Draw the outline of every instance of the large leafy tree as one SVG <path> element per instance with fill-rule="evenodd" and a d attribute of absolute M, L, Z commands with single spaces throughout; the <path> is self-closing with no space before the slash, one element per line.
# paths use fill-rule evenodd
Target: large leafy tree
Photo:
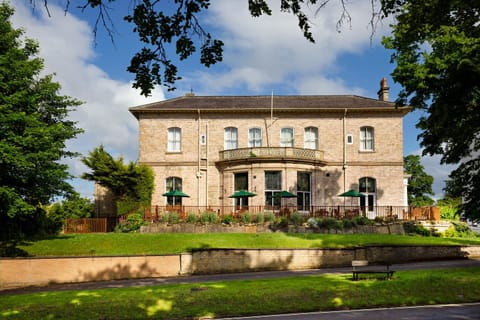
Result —
<path fill-rule="evenodd" d="M 123 214 L 128 213 L 143 206 L 150 206 L 154 183 L 154 176 L 153 171 L 149 167 L 130 162 L 125 165 L 122 157 L 115 159 L 105 150 L 103 146 L 99 146 L 90 152 L 88 156 L 82 158 L 82 162 L 92 170 L 82 175 L 83 179 L 95 182 L 111 191 L 117 204 L 118 213 Z"/>
<path fill-rule="evenodd" d="M 433 180 L 433 176 L 427 174 L 425 171 L 423 166 L 420 162 L 420 156 L 416 155 L 409 155 L 404 158 L 404 172 L 410 175 L 407 188 L 408 201 L 409 205 L 414 206 L 425 206 L 432 205 L 435 201 L 428 195 L 434 195 L 432 188 Z"/>
<path fill-rule="evenodd" d="M 61 159 L 76 155 L 66 150 L 65 142 L 81 132 L 68 117 L 70 111 L 81 102 L 58 94 L 61 85 L 52 81 L 52 75 L 40 76 L 44 63 L 38 56 L 38 44 L 30 39 L 24 39 L 22 30 L 14 29 L 9 20 L 15 11 L 5 3 L 0 3 L 0 233 L 3 238 L 35 233 L 39 222 L 45 215 L 41 205 L 48 204 L 52 197 L 65 195 L 74 191 L 67 181 L 71 177 L 67 170 L 67 165 L 60 163 Z"/>
<path fill-rule="evenodd" d="M 385 47 L 394 50 L 392 59 L 397 65 L 392 75 L 394 80 L 400 83 L 403 88 L 397 101 L 400 104 L 409 104 L 415 109 L 425 111 L 417 125 L 423 131 L 420 135 L 421 144 L 424 148 L 424 154 L 441 155 L 441 162 L 449 164 L 459 163 L 459 167 L 450 175 L 451 181 L 447 186 L 452 194 L 463 196 L 465 213 L 470 218 L 480 218 L 480 127 L 480 2 L 472 0 L 427 0 L 423 1 L 403 0 L 382 0 L 384 13 L 396 16 L 392 35 L 384 39 Z"/>

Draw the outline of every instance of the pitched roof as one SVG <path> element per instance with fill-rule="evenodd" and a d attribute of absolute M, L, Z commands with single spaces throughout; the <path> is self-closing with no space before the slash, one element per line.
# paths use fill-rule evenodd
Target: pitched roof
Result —
<path fill-rule="evenodd" d="M 346 109 L 365 112 L 372 111 L 388 111 L 399 112 L 405 114 L 411 109 L 407 107 L 396 107 L 395 103 L 391 102 L 378 100 L 354 95 L 313 95 L 291 96 L 204 96 L 185 95 L 185 96 L 129 108 L 130 112 L 138 118 L 139 114 L 144 113 L 185 112 L 196 112 L 199 110 L 205 112 L 270 112 L 272 105 L 272 101 L 275 112 L 330 111 L 340 111 Z"/>

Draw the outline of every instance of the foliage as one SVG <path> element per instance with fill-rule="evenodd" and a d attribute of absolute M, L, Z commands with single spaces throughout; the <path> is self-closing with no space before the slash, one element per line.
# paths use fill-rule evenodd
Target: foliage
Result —
<path fill-rule="evenodd" d="M 134 214 L 130 214 L 124 219 L 120 219 L 120 220 L 119 224 L 115 227 L 115 231 L 117 232 L 121 232 L 125 233 L 130 232 L 135 232 L 139 230 L 141 226 L 145 224 L 145 222 L 143 218 L 143 214 L 139 213 L 132 213 Z"/>
<path fill-rule="evenodd" d="M 252 214 L 250 212 L 246 211 L 247 212 L 242 213 L 241 218 L 241 222 L 245 224 L 250 224 L 252 221 Z"/>
<path fill-rule="evenodd" d="M 296 212 L 293 212 L 290 216 L 290 220 L 295 226 L 299 226 L 303 224 L 303 217 L 300 213 Z"/>
<path fill-rule="evenodd" d="M 384 15 L 394 15 L 396 19 L 391 36 L 384 38 L 384 47 L 394 50 L 392 60 L 397 66 L 392 75 L 394 80 L 403 86 L 396 103 L 403 105 L 407 104 L 424 113 L 416 126 L 422 130 L 420 137 L 424 154 L 441 155 L 442 163 L 461 165 L 449 175 L 451 180 L 447 191 L 454 196 L 461 196 L 465 199 L 463 207 L 466 217 L 472 219 L 480 217 L 480 182 L 478 178 L 480 170 L 480 114 L 479 110 L 480 92 L 480 26 L 479 22 L 480 1 L 438 0 L 415 1 L 411 0 L 382 0 Z"/>
<path fill-rule="evenodd" d="M 275 218 L 275 217 L 274 213 L 270 212 L 267 212 L 264 214 L 264 218 L 265 222 L 274 222 Z"/>
<path fill-rule="evenodd" d="M 478 237 L 476 233 L 470 229 L 470 228 L 467 223 L 458 221 L 454 221 L 451 225 L 443 234 L 444 237 L 459 238 L 473 238 Z"/>
<path fill-rule="evenodd" d="M 457 220 L 460 218 L 461 198 L 452 198 L 447 196 L 446 198 L 440 199 L 437 201 L 437 205 L 440 209 L 440 211 L 441 219 L 452 220 Z"/>
<path fill-rule="evenodd" d="M 429 206 L 433 204 L 434 200 L 427 195 L 434 195 L 432 188 L 433 180 L 433 176 L 429 175 L 424 171 L 424 167 L 420 162 L 420 156 L 416 155 L 409 155 L 404 158 L 404 171 L 410 175 L 408 182 L 407 190 L 408 198 L 408 204 L 412 206 Z"/>
<path fill-rule="evenodd" d="M 197 217 L 195 213 L 191 212 L 187 215 L 186 223 L 196 223 L 197 221 Z"/>
<path fill-rule="evenodd" d="M 179 80 L 177 64 L 167 53 L 173 49 L 179 61 L 185 60 L 192 56 L 197 57 L 202 65 L 209 67 L 223 60 L 223 41 L 215 38 L 207 31 L 201 23 L 200 17 L 207 12 L 210 6 L 210 0 L 176 0 L 170 9 L 161 1 L 141 0 L 134 3 L 133 10 L 123 18 L 128 23 L 133 24 L 133 31 L 138 35 L 138 39 L 144 45 L 132 57 L 127 70 L 135 75 L 133 87 L 141 89 L 141 93 L 146 96 L 151 94 L 152 89 L 157 85 L 162 85 L 171 90 L 175 90 L 175 82 Z M 298 23 L 298 27 L 308 41 L 315 42 L 311 31 L 311 22 L 305 10 L 305 6 L 317 6 L 320 11 L 329 1 L 317 4 L 317 0 L 281 0 L 279 4 L 281 11 L 296 16 Z M 82 6 L 82 10 L 98 10 L 98 16 L 94 29 L 95 35 L 99 25 L 104 27 L 113 41 L 115 27 L 112 23 L 109 13 L 115 0 L 86 0 Z M 258 17 L 273 14 L 266 0 L 249 1 L 248 0 L 248 9 L 252 17 Z M 345 21 L 350 21 L 350 16 L 346 8 L 345 0 L 338 0 L 342 9 L 336 27 L 340 28 Z M 45 0 L 43 4 L 47 10 L 49 1 Z M 70 10 L 67 4 L 65 10 Z M 124 3 L 119 0 L 115 3 Z M 33 5 L 36 0 L 32 0 Z"/>
<path fill-rule="evenodd" d="M 404 222 L 403 225 L 405 233 L 411 235 L 418 235 L 426 237 L 437 236 L 439 236 L 435 229 L 431 228 L 426 228 L 421 224 L 420 224 L 413 222 Z"/>
<path fill-rule="evenodd" d="M 264 223 L 265 221 L 265 217 L 263 213 L 258 213 L 255 217 L 255 223 L 260 224 Z"/>
<path fill-rule="evenodd" d="M 154 175 L 152 169 L 144 165 L 139 165 L 133 162 L 126 164 L 123 163 L 123 158 L 114 159 L 109 153 L 104 150 L 103 146 L 99 146 L 89 153 L 89 157 L 83 157 L 82 162 L 91 169 L 91 173 L 83 173 L 82 178 L 90 181 L 94 181 L 100 185 L 109 189 L 114 195 L 117 206 L 117 214 L 122 215 L 133 212 L 142 207 L 150 206 L 154 183 Z"/>
<path fill-rule="evenodd" d="M 218 222 L 218 216 L 215 212 L 209 211 L 204 211 L 200 216 L 200 220 L 199 218 L 200 223 L 205 224 L 214 224 Z"/>
<path fill-rule="evenodd" d="M 319 228 L 328 229 L 343 229 L 343 225 L 342 221 L 338 220 L 334 218 L 323 218 L 318 219 L 318 226 Z"/>
<path fill-rule="evenodd" d="M 234 217 L 231 215 L 225 215 L 223 218 L 222 223 L 225 223 L 223 224 L 229 225 L 233 224 L 234 220 Z"/>
<path fill-rule="evenodd" d="M 12 27 L 10 19 L 14 11 L 5 1 L 0 6 L 0 238 L 12 238 L 35 234 L 46 219 L 45 212 L 40 206 L 48 204 L 53 197 L 71 194 L 74 190 L 67 181 L 72 176 L 67 172 L 68 166 L 60 161 L 65 158 L 73 157 L 77 154 L 65 150 L 66 141 L 76 137 L 81 131 L 68 117 L 70 111 L 81 104 L 78 100 L 65 96 L 58 95 L 61 85 L 53 81 L 53 75 L 42 76 L 43 60 L 38 57 L 39 47 L 35 41 L 23 38 L 23 31 Z"/>
<path fill-rule="evenodd" d="M 372 221 L 370 220 L 365 216 L 355 216 L 352 220 L 355 225 L 367 225 L 372 224 Z"/>
<path fill-rule="evenodd" d="M 65 219 L 70 218 L 88 218 L 93 216 L 94 210 L 94 206 L 91 200 L 87 198 L 82 198 L 78 193 L 74 193 L 68 197 L 68 198 L 56 203 L 46 207 L 46 215 L 53 225 L 58 226 L 55 228 L 59 231 L 65 222 Z"/>

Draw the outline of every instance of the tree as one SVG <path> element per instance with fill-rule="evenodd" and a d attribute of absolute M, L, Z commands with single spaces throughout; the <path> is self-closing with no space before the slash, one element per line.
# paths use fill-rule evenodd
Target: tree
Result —
<path fill-rule="evenodd" d="M 94 181 L 100 185 L 107 188 L 113 193 L 117 206 L 118 214 L 122 215 L 136 210 L 143 206 L 150 206 L 154 183 L 154 174 L 150 167 L 139 165 L 133 162 L 126 164 L 123 163 L 123 158 L 114 159 L 109 153 L 105 151 L 103 146 L 99 146 L 89 153 L 89 157 L 83 157 L 82 162 L 92 170 L 90 173 L 83 173 L 82 178 L 90 181 Z"/>
<path fill-rule="evenodd" d="M 61 86 L 52 80 L 52 75 L 41 77 L 40 73 L 43 68 L 43 62 L 38 56 L 38 44 L 30 39 L 23 39 L 23 31 L 12 27 L 10 19 L 14 12 L 12 8 L 5 3 L 0 3 L 0 234 L 1 238 L 10 238 L 37 233 L 46 215 L 41 206 L 48 203 L 54 196 L 63 196 L 73 192 L 73 187 L 66 181 L 72 176 L 67 172 L 68 166 L 59 162 L 66 157 L 72 157 L 76 154 L 65 150 L 65 142 L 81 132 L 67 117 L 72 108 L 81 105 L 79 101 L 66 96 L 57 95 Z"/>
<path fill-rule="evenodd" d="M 143 43 L 144 47 L 132 57 L 127 70 L 135 75 L 134 88 L 140 88 L 143 95 L 148 96 L 156 85 L 163 85 L 170 90 L 175 90 L 175 82 L 180 79 L 176 65 L 168 54 L 169 49 L 173 49 L 180 60 L 185 60 L 197 52 L 197 47 L 200 47 L 199 59 L 201 64 L 208 67 L 223 60 L 223 41 L 215 38 L 201 25 L 199 16 L 210 8 L 210 0 L 174 0 L 170 8 L 164 1 L 154 0 L 139 0 L 134 3 L 131 13 L 123 18 L 127 22 L 133 24 L 133 31 L 138 34 L 139 41 Z M 304 11 L 304 6 L 317 6 L 319 11 L 331 1 L 329 0 L 280 0 L 280 11 L 292 14 L 298 19 L 298 26 L 306 39 L 311 42 L 315 42 L 311 30 L 311 23 L 307 15 Z M 113 42 L 114 36 L 114 26 L 109 13 L 111 9 L 110 5 L 117 0 L 85 0 L 83 5 L 79 7 L 83 10 L 94 9 L 98 14 L 94 30 L 95 35 L 99 26 L 104 26 Z M 271 15 L 272 12 L 266 0 L 248 0 L 248 8 L 252 17 L 259 17 L 263 15 Z M 336 27 L 340 28 L 345 21 L 350 21 L 350 16 L 347 9 L 346 0 L 336 0 L 341 3 L 342 11 Z M 65 0 L 65 9 L 69 11 L 70 0 Z M 45 7 L 48 13 L 48 0 L 41 0 Z M 36 0 L 31 0 L 32 6 L 36 7 Z M 372 0 L 372 11 L 375 4 L 378 0 Z"/>
<path fill-rule="evenodd" d="M 448 188 L 456 190 L 455 194 L 463 196 L 466 217 L 480 219 L 480 151 L 480 23 L 480 2 L 471 0 L 428 0 L 424 1 L 402 0 L 382 0 L 385 15 L 395 15 L 396 19 L 391 36 L 384 39 L 385 47 L 393 50 L 392 59 L 397 65 L 392 75 L 394 80 L 403 86 L 396 103 L 403 105 L 407 104 L 424 112 L 417 125 L 423 132 L 419 135 L 425 154 L 441 156 L 442 163 L 453 164 L 459 163 L 459 167 L 450 174 L 451 181 Z"/>
<path fill-rule="evenodd" d="M 409 179 L 407 188 L 408 200 L 409 205 L 416 206 L 428 206 L 433 204 L 434 200 L 427 195 L 434 195 L 432 188 L 433 181 L 433 177 L 425 172 L 423 166 L 420 162 L 420 156 L 416 155 L 409 155 L 404 158 L 404 170 L 407 174 L 411 175 Z"/>

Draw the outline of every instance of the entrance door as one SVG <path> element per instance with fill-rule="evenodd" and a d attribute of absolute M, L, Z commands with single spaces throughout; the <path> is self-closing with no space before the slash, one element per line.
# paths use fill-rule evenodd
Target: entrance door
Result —
<path fill-rule="evenodd" d="M 363 197 L 360 197 L 360 205 L 368 218 L 371 219 L 375 218 L 376 194 L 376 179 L 369 177 L 364 177 L 359 180 L 359 191 L 367 196 Z"/>

